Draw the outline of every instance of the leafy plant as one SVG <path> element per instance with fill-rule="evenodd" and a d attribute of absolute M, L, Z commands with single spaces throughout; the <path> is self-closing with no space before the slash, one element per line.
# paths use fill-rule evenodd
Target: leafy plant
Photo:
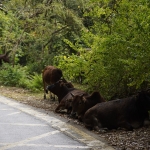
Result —
<path fill-rule="evenodd" d="M 84 71 L 85 76 L 84 83 L 89 85 L 88 86 L 89 91 L 98 90 L 108 99 L 116 98 L 128 96 L 132 94 L 136 91 L 141 90 L 148 88 L 150 81 L 150 72 L 148 68 L 150 61 L 149 56 L 150 58 L 150 45 L 149 43 L 150 37 L 149 33 L 150 29 L 150 16 L 149 1 L 139 0 L 141 1 L 131 1 L 127 0 L 123 1 L 112 1 L 108 0 L 104 1 L 100 0 L 89 1 L 91 2 L 87 7 L 88 11 L 84 13 L 85 16 L 93 19 L 93 25 L 87 30 L 83 30 L 81 38 L 82 44 L 78 43 L 68 43 L 71 47 L 78 51 L 80 55 L 75 57 L 71 55 L 66 57 L 63 62 L 61 58 L 59 65 L 63 68 L 67 67 L 70 69 L 66 70 L 68 76 L 69 73 L 73 75 L 72 71 L 73 72 L 80 69 Z M 78 63 L 81 57 L 83 57 L 86 63 L 82 62 L 82 68 L 77 65 L 73 65 Z M 72 59 L 74 61 L 71 63 L 68 61 Z M 87 49 L 91 49 L 88 53 Z"/>
<path fill-rule="evenodd" d="M 2 84 L 10 86 L 17 86 L 26 87 L 27 79 L 27 75 L 28 75 L 26 71 L 26 67 L 21 67 L 18 65 L 17 65 L 13 67 L 8 64 L 3 64 L 2 68 L 1 66 L 0 82 Z"/>
<path fill-rule="evenodd" d="M 3 66 L 1 68 L 0 80 L 0 84 L 2 84 L 8 86 L 14 86 L 26 88 L 32 91 L 37 91 L 42 90 L 43 87 L 42 82 L 42 77 L 40 73 L 40 75 L 36 73 L 35 73 L 31 75 L 29 75 L 28 71 L 27 73 L 28 68 L 27 67 L 23 67 L 19 65 L 16 65 L 13 67 L 7 64 L 3 64 Z"/>
<path fill-rule="evenodd" d="M 31 75 L 30 78 L 30 85 L 29 83 L 27 87 L 30 89 L 30 90 L 35 92 L 40 91 L 44 90 L 43 89 L 43 85 L 41 73 L 40 75 L 36 73 L 33 74 L 35 75 Z"/>

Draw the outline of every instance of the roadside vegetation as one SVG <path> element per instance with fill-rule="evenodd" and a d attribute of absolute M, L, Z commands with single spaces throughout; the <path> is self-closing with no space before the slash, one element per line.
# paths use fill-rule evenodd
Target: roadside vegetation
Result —
<path fill-rule="evenodd" d="M 49 65 L 53 65 L 63 70 L 64 77 L 80 87 L 90 92 L 97 90 L 107 99 L 126 97 L 138 91 L 143 90 L 148 88 L 150 83 L 150 71 L 149 67 L 150 61 L 150 4 L 150 0 L 135 0 L 133 1 L 127 0 L 46 0 L 1 0 L 0 9 L 0 54 L 10 50 L 11 64 L 4 63 L 0 68 L 0 85 L 23 87 L 35 92 L 41 91 L 43 87 L 41 73 L 45 66 Z"/>

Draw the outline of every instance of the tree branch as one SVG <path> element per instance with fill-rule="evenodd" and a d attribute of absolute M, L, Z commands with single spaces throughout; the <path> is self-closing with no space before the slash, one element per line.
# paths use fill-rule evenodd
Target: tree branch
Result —
<path fill-rule="evenodd" d="M 56 34 L 66 28 L 67 28 L 67 25 L 61 28 L 62 29 L 57 30 L 52 33 L 52 37 L 55 33 Z M 51 36 L 50 40 L 42 47 L 44 48 L 51 42 L 52 38 Z"/>

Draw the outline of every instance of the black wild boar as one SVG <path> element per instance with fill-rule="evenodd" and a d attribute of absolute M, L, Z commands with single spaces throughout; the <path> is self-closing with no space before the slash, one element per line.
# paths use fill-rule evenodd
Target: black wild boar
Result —
<path fill-rule="evenodd" d="M 83 117 L 85 113 L 88 109 L 92 107 L 98 103 L 105 102 L 105 101 L 102 96 L 101 96 L 99 92 L 96 91 L 94 92 L 90 95 L 85 94 L 79 95 L 74 96 L 72 92 L 71 93 L 73 98 L 72 103 L 72 114 L 73 116 L 76 112 L 77 113 L 78 119 L 79 121 L 83 121 Z"/>
<path fill-rule="evenodd" d="M 150 92 L 148 91 L 141 91 L 143 92 L 139 92 L 137 95 L 127 98 L 115 100 L 110 101 L 101 103 L 98 104 L 86 111 L 85 115 L 84 116 L 84 123 L 87 128 L 92 129 L 99 131 L 103 128 L 113 129 L 117 129 L 118 127 L 127 129 L 128 130 L 133 130 L 134 128 L 138 128 L 143 126 L 145 120 L 150 118 L 149 117 L 148 111 L 150 110 Z"/>

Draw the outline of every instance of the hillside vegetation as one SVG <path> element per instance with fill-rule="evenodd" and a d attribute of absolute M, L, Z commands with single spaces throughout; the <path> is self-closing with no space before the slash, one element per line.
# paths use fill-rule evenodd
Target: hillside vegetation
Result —
<path fill-rule="evenodd" d="M 66 79 L 78 84 L 90 93 L 95 90 L 100 91 L 103 96 L 107 99 L 126 97 L 138 91 L 147 89 L 149 87 L 150 79 L 150 71 L 149 67 L 150 61 L 150 0 L 84 0 L 5 0 L 1 0 L 0 5 L 0 54 L 10 50 L 11 64 L 3 64 L 0 68 L 0 84 L 3 85 L 16 86 L 26 88 L 35 91 L 42 90 L 42 84 L 41 73 L 44 67 L 48 65 L 53 65 L 61 69 Z"/>

